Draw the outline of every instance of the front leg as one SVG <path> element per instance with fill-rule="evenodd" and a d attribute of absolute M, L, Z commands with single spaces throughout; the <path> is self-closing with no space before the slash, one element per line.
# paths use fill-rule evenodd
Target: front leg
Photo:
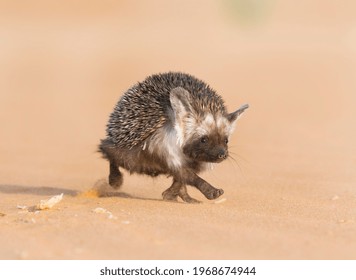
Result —
<path fill-rule="evenodd" d="M 183 184 L 180 189 L 179 192 L 178 196 L 185 202 L 190 203 L 199 203 L 201 202 L 195 199 L 188 195 L 186 185 Z"/>
<path fill-rule="evenodd" d="M 174 180 L 173 183 L 170 188 L 169 188 L 165 191 L 162 194 L 164 200 L 177 201 L 177 197 L 179 196 L 184 202 L 191 203 L 200 203 L 199 201 L 189 196 L 189 195 L 187 192 L 187 190 L 186 185 Z"/>
<path fill-rule="evenodd" d="M 189 170 L 185 170 L 182 174 L 182 181 L 190 185 L 195 187 L 201 191 L 207 199 L 211 200 L 219 197 L 225 192 L 221 189 L 217 189 L 215 188 L 197 175 L 193 172 Z"/>
<path fill-rule="evenodd" d="M 177 201 L 177 198 L 179 194 L 179 191 L 182 185 L 180 182 L 174 180 L 171 186 L 172 187 L 170 187 L 162 193 L 163 198 L 164 200 Z"/>

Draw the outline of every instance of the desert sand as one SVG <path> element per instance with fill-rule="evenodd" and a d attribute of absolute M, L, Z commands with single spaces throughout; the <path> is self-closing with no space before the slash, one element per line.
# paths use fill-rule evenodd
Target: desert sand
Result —
<path fill-rule="evenodd" d="M 159 1 L 154 5 L 149 1 L 62 1 L 52 5 L 45 1 L 0 1 L 0 259 L 356 259 L 356 29 L 355 4 L 351 1 L 235 1 Z M 212 184 L 225 190 L 224 195 L 216 201 L 209 201 L 191 186 L 187 191 L 203 203 L 197 204 L 162 202 L 161 194 L 170 184 L 170 179 L 163 176 L 156 178 L 125 174 L 123 187 L 118 191 L 107 189 L 108 164 L 96 151 L 100 139 L 104 138 L 106 122 L 116 102 L 124 91 L 150 74 L 168 71 L 183 71 L 194 75 L 210 84 L 225 100 L 230 112 L 246 102 L 251 106 L 241 118 L 230 141 L 231 158 L 201 176 Z M 63 199 L 49 210 L 34 210 L 39 202 L 63 193 Z"/>

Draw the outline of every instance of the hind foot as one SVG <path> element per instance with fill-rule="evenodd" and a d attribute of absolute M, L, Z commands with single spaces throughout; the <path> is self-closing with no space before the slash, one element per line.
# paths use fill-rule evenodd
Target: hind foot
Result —
<path fill-rule="evenodd" d="M 111 186 L 116 189 L 117 189 L 121 186 L 123 182 L 123 178 L 122 173 L 121 173 L 116 165 L 112 163 L 110 163 L 110 167 L 109 182 L 110 186 Z"/>
<path fill-rule="evenodd" d="M 123 177 L 121 175 L 119 176 L 111 174 L 109 176 L 109 182 L 110 186 L 116 189 L 117 189 L 122 185 L 123 181 Z"/>

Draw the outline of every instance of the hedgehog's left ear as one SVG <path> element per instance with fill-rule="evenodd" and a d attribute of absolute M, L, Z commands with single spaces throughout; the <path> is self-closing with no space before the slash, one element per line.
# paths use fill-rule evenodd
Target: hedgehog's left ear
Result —
<path fill-rule="evenodd" d="M 178 119 L 182 119 L 186 114 L 191 112 L 192 111 L 191 106 L 189 100 L 190 94 L 188 91 L 181 87 L 177 87 L 177 88 L 172 89 L 170 93 L 170 102 L 173 110 L 175 114 L 175 118 Z"/>
<path fill-rule="evenodd" d="M 229 114 L 228 114 L 227 118 L 230 122 L 231 124 L 235 122 L 243 113 L 248 107 L 249 109 L 249 105 L 248 104 L 244 104 L 246 105 L 243 105 L 237 110 Z"/>

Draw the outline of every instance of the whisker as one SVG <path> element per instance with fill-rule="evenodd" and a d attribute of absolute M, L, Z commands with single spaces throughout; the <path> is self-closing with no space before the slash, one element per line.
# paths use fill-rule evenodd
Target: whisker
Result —
<path fill-rule="evenodd" d="M 249 161 L 245 158 L 238 154 L 234 152 L 230 151 L 229 154 L 233 154 L 233 155 L 238 157 L 240 159 L 244 161 L 249 164 L 250 164 L 250 161 Z"/>
<path fill-rule="evenodd" d="M 242 168 L 241 167 L 236 159 L 230 155 L 229 154 L 228 159 L 233 161 L 238 167 L 241 173 L 242 175 L 243 173 Z"/>

